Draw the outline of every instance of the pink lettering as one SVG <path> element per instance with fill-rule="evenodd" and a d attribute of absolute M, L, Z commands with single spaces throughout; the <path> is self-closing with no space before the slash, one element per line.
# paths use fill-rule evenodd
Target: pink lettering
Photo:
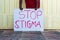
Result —
<path fill-rule="evenodd" d="M 25 28 L 23 27 L 28 28 L 37 27 L 41 27 L 40 21 L 33 21 L 27 20 L 29 21 L 22 20 L 18 20 L 15 22 L 16 26 L 14 27 L 19 28 Z M 18 23 L 21 23 L 19 26 Z M 33 27 L 33 25 L 34 25 L 34 26 Z"/>
<path fill-rule="evenodd" d="M 15 20 L 15 25 L 16 23 L 15 28 L 19 28 L 18 22 L 20 21 L 18 19 L 16 22 Z"/>
<path fill-rule="evenodd" d="M 18 16 L 19 17 L 17 18 L 21 20 L 16 20 L 15 23 L 15 28 L 18 28 L 16 29 L 21 28 L 30 28 L 37 27 L 41 27 L 41 24 L 39 20 L 38 22 L 38 17 L 39 19 L 42 14 L 42 11 L 40 10 L 37 11 L 33 10 L 34 11 L 28 10 L 23 10 L 25 11 L 20 11 Z M 26 13 L 23 13 L 24 12 Z M 23 20 L 22 21 L 22 19 L 23 19 Z M 28 21 L 28 19 L 29 19 L 29 20 Z M 31 20 L 30 21 L 30 19 L 31 19 Z"/>
<path fill-rule="evenodd" d="M 28 10 L 24 10 L 24 11 L 19 12 L 19 18 L 22 19 L 27 18 L 28 19 L 29 18 L 34 20 L 37 19 L 42 15 L 42 11 L 41 10 L 35 11 Z M 23 13 L 24 12 L 26 13 Z"/>
<path fill-rule="evenodd" d="M 36 21 L 33 22 L 32 20 L 32 24 L 36 26 Z"/>
<path fill-rule="evenodd" d="M 32 27 L 32 24 L 30 20 L 28 21 L 27 22 L 27 27 L 30 28 Z"/>
<path fill-rule="evenodd" d="M 19 18 L 22 19 L 26 18 L 25 17 L 25 15 L 24 14 L 20 14 L 21 13 L 23 12 L 19 12 Z"/>
<path fill-rule="evenodd" d="M 39 15 L 40 17 L 42 15 L 42 11 L 40 10 L 38 11 L 37 12 L 37 19 Z"/>
<path fill-rule="evenodd" d="M 30 10 L 23 10 L 27 12 L 27 18 L 29 18 L 29 14 Z"/>
<path fill-rule="evenodd" d="M 35 11 L 32 11 L 30 14 L 31 19 L 35 20 L 36 18 L 36 13 Z M 31 14 L 34 13 L 35 15 L 35 16 L 34 18 L 32 18 L 34 15 Z"/>
<path fill-rule="evenodd" d="M 36 24 L 36 28 L 37 26 L 41 27 L 40 21 L 39 20 Z"/>
<path fill-rule="evenodd" d="M 26 21 L 22 20 L 21 21 L 21 25 L 23 29 L 23 24 L 26 24 L 24 22 Z"/>

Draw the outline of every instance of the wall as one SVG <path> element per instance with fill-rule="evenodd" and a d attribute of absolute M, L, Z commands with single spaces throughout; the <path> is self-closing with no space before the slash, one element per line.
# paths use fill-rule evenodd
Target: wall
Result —
<path fill-rule="evenodd" d="M 60 29 L 60 4 L 59 6 L 60 0 L 41 0 L 41 8 L 43 8 L 45 13 L 44 14 L 44 25 L 45 29 Z M 12 29 L 13 27 L 13 14 L 14 8 L 19 8 L 19 0 L 0 0 L 0 29 Z M 23 0 L 23 5 L 24 3 L 23 7 L 25 8 L 25 4 Z"/>

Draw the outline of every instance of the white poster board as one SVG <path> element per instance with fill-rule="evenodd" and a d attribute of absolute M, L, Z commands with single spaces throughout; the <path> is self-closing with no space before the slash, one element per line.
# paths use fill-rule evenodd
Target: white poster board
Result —
<path fill-rule="evenodd" d="M 15 9 L 14 12 L 14 31 L 44 31 L 44 11 L 41 9 L 33 10 L 35 9 L 22 9 L 24 10 Z"/>

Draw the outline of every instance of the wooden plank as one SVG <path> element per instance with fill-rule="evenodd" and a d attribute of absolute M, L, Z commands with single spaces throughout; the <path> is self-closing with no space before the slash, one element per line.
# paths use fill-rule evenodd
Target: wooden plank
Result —
<path fill-rule="evenodd" d="M 40 8 L 43 8 L 43 0 L 40 0 Z"/>
<path fill-rule="evenodd" d="M 18 7 L 19 9 L 19 0 L 16 0 L 16 5 L 15 3 L 17 9 Z"/>
<path fill-rule="evenodd" d="M 48 28 L 52 28 L 52 4 L 53 4 L 52 0 L 48 0 L 47 3 L 48 7 L 47 8 L 48 11 L 46 15 L 47 15 L 48 19 L 48 24 L 47 28 L 50 29 Z"/>
<path fill-rule="evenodd" d="M 4 13 L 4 0 L 0 0 L 0 15 L 3 15 Z"/>
<path fill-rule="evenodd" d="M 13 15 L 9 15 L 8 18 L 8 27 L 6 28 L 10 29 L 13 29 L 14 25 L 14 20 Z"/>
<path fill-rule="evenodd" d="M 14 15 L 14 0 L 9 0 L 9 7 L 10 5 L 9 10 L 9 15 Z"/>
<path fill-rule="evenodd" d="M 7 19 L 7 15 L 3 15 L 3 23 L 2 21 L 3 24 L 2 29 L 7 29 L 7 24 L 8 20 Z"/>
<path fill-rule="evenodd" d="M 55 0 L 57 1 L 54 0 L 53 5 L 54 3 L 53 12 L 53 29 L 56 28 L 54 29 L 59 29 L 60 27 L 60 4 L 59 6 L 60 0 Z M 55 2 L 56 2 L 56 3 L 55 4 Z"/>
<path fill-rule="evenodd" d="M 10 11 L 9 13 L 10 9 L 9 11 L 10 8 L 10 5 L 9 0 L 4 0 L 4 9 L 5 13 L 3 14 L 9 15 Z"/>
<path fill-rule="evenodd" d="M 0 30 L 2 28 L 3 24 L 3 18 L 2 20 L 3 16 L 1 14 L 0 16 Z"/>
<path fill-rule="evenodd" d="M 43 5 L 42 3 L 43 7 L 42 7 L 44 10 L 44 25 L 45 29 L 49 26 L 47 25 L 48 23 L 48 8 L 47 10 L 48 6 L 48 0 L 43 0 Z"/>

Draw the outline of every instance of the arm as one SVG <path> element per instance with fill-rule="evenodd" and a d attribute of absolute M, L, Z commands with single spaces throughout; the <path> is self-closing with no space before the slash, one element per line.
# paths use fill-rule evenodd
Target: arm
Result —
<path fill-rule="evenodd" d="M 19 0 L 19 7 L 22 11 L 22 0 Z"/>
<path fill-rule="evenodd" d="M 38 0 L 36 0 L 36 6 L 35 10 L 37 10 L 38 6 Z"/>

